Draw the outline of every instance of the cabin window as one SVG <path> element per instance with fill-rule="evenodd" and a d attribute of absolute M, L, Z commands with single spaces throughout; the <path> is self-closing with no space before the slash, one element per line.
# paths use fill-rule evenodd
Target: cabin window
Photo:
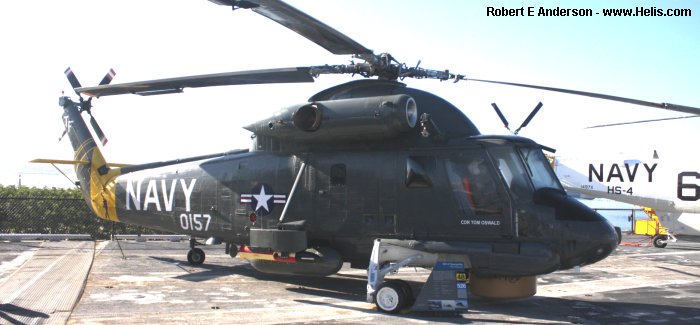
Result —
<path fill-rule="evenodd" d="M 429 188 L 433 186 L 429 173 L 433 172 L 435 168 L 435 158 L 428 156 L 413 156 L 406 159 L 406 178 L 405 183 L 408 188 Z"/>
<path fill-rule="evenodd" d="M 335 164 L 331 166 L 330 173 L 330 179 L 331 185 L 336 186 L 345 185 L 346 183 L 346 165 L 344 164 Z"/>
<path fill-rule="evenodd" d="M 503 211 L 504 201 L 504 195 L 498 188 L 498 184 L 495 178 L 496 174 L 488 158 L 482 154 L 477 152 L 471 153 L 461 153 L 457 155 L 453 155 L 450 159 L 446 161 L 446 169 L 452 190 L 461 212 L 464 216 L 477 215 L 501 215 Z"/>

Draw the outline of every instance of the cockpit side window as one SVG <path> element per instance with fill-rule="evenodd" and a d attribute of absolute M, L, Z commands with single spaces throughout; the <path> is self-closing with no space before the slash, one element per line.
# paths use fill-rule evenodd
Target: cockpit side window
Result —
<path fill-rule="evenodd" d="M 533 194 L 532 186 L 528 179 L 528 174 L 524 166 L 520 157 L 513 147 L 494 147 L 489 149 L 489 153 L 493 156 L 500 174 L 505 182 L 515 200 L 524 200 L 531 199 Z"/>
<path fill-rule="evenodd" d="M 460 210 L 464 216 L 485 215 L 503 215 L 505 195 L 499 189 L 495 178 L 495 172 L 488 158 L 480 152 L 475 151 L 473 152 L 462 152 L 451 156 L 446 162 L 446 169 L 451 187 Z"/>

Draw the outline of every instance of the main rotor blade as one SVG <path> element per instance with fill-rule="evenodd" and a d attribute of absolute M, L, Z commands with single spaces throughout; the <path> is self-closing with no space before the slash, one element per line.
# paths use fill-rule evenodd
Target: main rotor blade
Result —
<path fill-rule="evenodd" d="M 506 85 L 529 88 L 565 93 L 590 97 L 621 102 L 626 103 L 644 106 L 664 109 L 691 114 L 700 115 L 700 108 L 693 107 L 668 103 L 657 103 L 609 95 L 580 91 L 558 88 L 532 85 L 497 81 L 477 79 L 467 79 L 465 80 L 473 81 Z"/>
<path fill-rule="evenodd" d="M 278 23 L 295 32 L 329 51 L 334 54 L 373 54 L 373 52 L 345 35 L 316 19 L 293 7 L 281 1 L 275 0 L 208 0 L 217 4 L 230 6 L 234 9 L 240 8 L 249 9 Z"/>
<path fill-rule="evenodd" d="M 259 70 L 232 72 L 171 78 L 120 84 L 104 85 L 76 88 L 77 92 L 95 97 L 126 94 L 152 95 L 181 92 L 183 88 L 194 88 L 215 86 L 257 84 L 282 83 L 290 83 L 313 82 L 314 80 L 310 73 L 310 68 L 302 67 L 300 68 L 286 68 Z"/>
<path fill-rule="evenodd" d="M 585 129 L 601 128 L 606 127 L 618 126 L 634 124 L 648 123 L 653 122 L 673 120 L 693 118 L 697 118 L 700 117 L 700 115 L 692 115 L 690 116 L 684 116 L 678 117 L 664 118 L 644 120 L 626 122 L 607 124 L 591 126 L 584 128 Z"/>

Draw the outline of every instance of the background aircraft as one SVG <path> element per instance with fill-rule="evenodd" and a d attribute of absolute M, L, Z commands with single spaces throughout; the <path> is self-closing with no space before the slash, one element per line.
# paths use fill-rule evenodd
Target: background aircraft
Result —
<path fill-rule="evenodd" d="M 684 235 L 700 235 L 700 166 L 698 158 L 689 153 L 687 148 L 666 146 L 657 148 L 648 148 L 646 152 L 637 154 L 627 153 L 603 153 L 599 151 L 588 155 L 580 150 L 576 156 L 557 156 L 554 165 L 555 172 L 567 191 L 577 193 L 589 198 L 604 198 L 654 209 L 664 226 L 668 227 L 673 234 Z"/>

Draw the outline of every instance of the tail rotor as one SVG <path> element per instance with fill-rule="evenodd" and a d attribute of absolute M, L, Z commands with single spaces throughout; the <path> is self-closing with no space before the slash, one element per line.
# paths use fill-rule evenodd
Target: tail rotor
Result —
<path fill-rule="evenodd" d="M 86 111 L 90 117 L 90 124 L 93 130 L 99 139 L 103 146 L 107 144 L 108 140 L 91 111 L 92 106 L 91 102 L 93 98 L 91 95 L 86 101 L 78 90 L 82 86 L 70 67 L 68 67 L 64 72 L 69 82 L 78 96 L 79 98 L 81 112 Z M 99 85 L 108 85 L 112 80 L 116 74 L 114 70 L 110 69 L 100 82 Z M 59 140 L 65 135 L 66 131 L 63 134 Z"/>

